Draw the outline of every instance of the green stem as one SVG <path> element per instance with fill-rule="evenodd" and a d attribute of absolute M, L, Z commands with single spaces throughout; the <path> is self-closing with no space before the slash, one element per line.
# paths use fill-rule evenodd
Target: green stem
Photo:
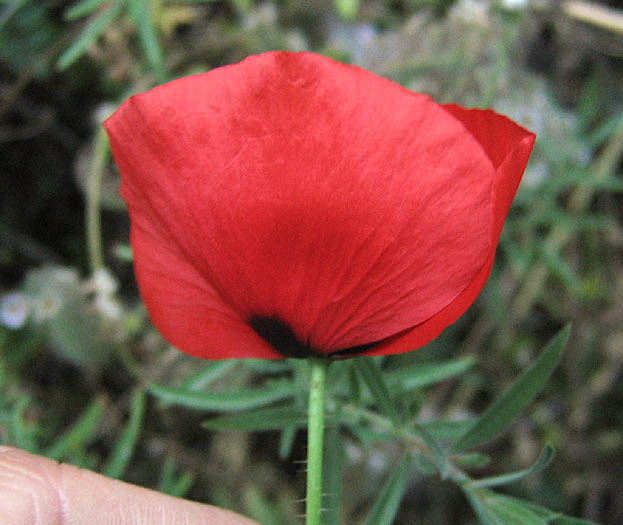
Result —
<path fill-rule="evenodd" d="M 308 439 L 307 472 L 306 517 L 306 525 L 319 525 L 321 521 L 323 442 L 326 381 L 326 377 L 329 360 L 325 359 L 310 359 L 311 374 L 308 416 Z"/>
<path fill-rule="evenodd" d="M 94 272 L 103 267 L 102 242 L 100 215 L 101 188 L 103 175 L 106 164 L 108 152 L 108 140 L 103 126 L 96 134 L 94 155 L 90 172 L 89 173 L 86 198 L 86 230 L 89 260 L 91 271 Z"/>

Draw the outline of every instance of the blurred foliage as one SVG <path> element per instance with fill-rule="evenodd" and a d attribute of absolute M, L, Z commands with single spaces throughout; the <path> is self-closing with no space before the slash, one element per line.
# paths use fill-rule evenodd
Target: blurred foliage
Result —
<path fill-rule="evenodd" d="M 326 451 L 326 523 L 441 523 L 552 523 L 576 523 L 559 512 L 613 525 L 623 522 L 620 473 L 623 462 L 623 335 L 622 196 L 623 119 L 621 31 L 571 9 L 566 1 L 547 7 L 520 1 L 437 0 L 231 1 L 97 0 L 37 2 L 33 0 L 2 0 L 0 7 L 0 141 L 2 145 L 0 221 L 0 441 L 176 495 L 232 508 L 268 524 L 291 523 L 300 512 L 305 477 L 298 470 L 305 453 L 306 364 L 295 360 L 200 362 L 171 349 L 152 328 L 137 295 L 131 270 L 127 218 L 117 193 L 119 179 L 98 135 L 99 122 L 128 95 L 169 79 L 236 61 L 249 54 L 274 49 L 312 50 L 365 67 L 444 102 L 493 107 L 538 133 L 536 148 L 505 227 L 492 276 L 475 305 L 437 340 L 414 354 L 339 362 L 330 367 L 330 401 Z M 567 348 L 549 383 L 543 383 L 558 361 L 564 332 L 542 353 L 547 343 L 570 320 L 573 326 Z M 513 413 L 500 411 L 499 397 L 512 400 Z"/>

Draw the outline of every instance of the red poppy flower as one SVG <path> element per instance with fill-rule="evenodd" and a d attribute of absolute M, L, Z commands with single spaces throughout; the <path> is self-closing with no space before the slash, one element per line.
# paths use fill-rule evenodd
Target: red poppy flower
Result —
<path fill-rule="evenodd" d="M 195 356 L 212 359 L 242 357 L 266 358 L 392 354 L 412 350 L 430 341 L 469 308 L 489 276 L 502 226 L 532 148 L 535 135 L 492 111 L 469 110 L 453 105 L 442 105 L 369 72 L 310 53 L 270 52 L 203 74 L 183 78 L 130 98 L 105 124 L 122 178 L 122 194 L 129 207 L 136 276 L 152 321 L 172 344 Z"/>

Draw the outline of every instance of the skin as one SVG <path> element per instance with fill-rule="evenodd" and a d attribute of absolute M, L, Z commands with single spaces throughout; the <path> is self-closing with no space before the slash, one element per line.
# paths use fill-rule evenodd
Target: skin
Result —
<path fill-rule="evenodd" d="M 169 496 L 147 489 L 107 478 L 93 472 L 30 454 L 15 448 L 0 446 L 0 523 L 17 523 L 27 525 L 76 525 L 86 523 L 94 525 L 152 524 L 173 525 L 192 525 L 197 524 L 220 525 L 252 525 L 256 522 L 232 512 L 216 507 Z"/>

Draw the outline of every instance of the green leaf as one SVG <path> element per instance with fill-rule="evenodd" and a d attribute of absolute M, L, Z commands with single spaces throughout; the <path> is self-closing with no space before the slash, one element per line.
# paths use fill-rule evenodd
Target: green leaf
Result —
<path fill-rule="evenodd" d="M 382 488 L 378 498 L 374 505 L 372 512 L 365 525 L 391 525 L 395 518 L 405 491 L 411 464 L 411 457 L 409 453 L 405 453 L 400 462 Z"/>
<path fill-rule="evenodd" d="M 560 514 L 544 507 L 518 498 L 499 494 L 486 490 L 479 490 L 482 500 L 496 515 L 502 519 L 505 524 L 512 525 L 522 525 L 526 524 L 543 525 L 560 516 Z"/>
<path fill-rule="evenodd" d="M 413 433 L 419 437 L 425 444 L 430 454 L 431 455 L 426 457 L 432 462 L 438 471 L 442 479 L 447 479 L 449 471 L 449 465 L 447 455 L 439 443 L 423 426 L 416 425 L 412 427 Z"/>
<path fill-rule="evenodd" d="M 238 364 L 236 360 L 223 360 L 212 362 L 203 368 L 190 378 L 185 381 L 183 385 L 183 389 L 190 391 L 196 392 L 204 389 L 214 382 L 222 377 Z"/>
<path fill-rule="evenodd" d="M 244 365 L 253 371 L 265 374 L 278 374 L 284 372 L 289 372 L 293 367 L 293 362 L 297 361 L 294 359 L 279 360 L 257 359 L 244 359 Z"/>
<path fill-rule="evenodd" d="M 195 477 L 193 473 L 189 471 L 184 471 L 181 475 L 177 476 L 175 474 L 176 464 L 174 459 L 169 456 L 167 456 L 163 464 L 158 487 L 158 491 L 175 497 L 185 497 L 195 481 Z"/>
<path fill-rule="evenodd" d="M 491 460 L 489 456 L 483 454 L 477 453 L 464 453 L 453 455 L 451 459 L 458 465 L 465 467 L 473 468 L 477 468 L 486 466 L 490 464 Z"/>
<path fill-rule="evenodd" d="M 519 500 L 514 500 L 508 499 L 502 496 L 488 497 L 487 504 L 492 511 L 507 525 L 523 525 L 527 524 L 534 525 L 547 525 L 548 521 L 541 516 L 530 507 Z"/>
<path fill-rule="evenodd" d="M 245 410 L 252 409 L 291 397 L 298 391 L 291 382 L 276 382 L 268 387 L 230 391 L 204 392 L 196 392 L 178 388 L 174 388 L 156 385 L 151 385 L 148 390 L 160 400 L 172 404 L 194 409 L 216 411 Z"/>
<path fill-rule="evenodd" d="M 480 479 L 469 483 L 470 486 L 475 488 L 490 487 L 514 483 L 526 477 L 534 474 L 545 469 L 551 462 L 554 456 L 554 448 L 548 444 L 542 452 L 535 463 L 531 467 L 512 473 Z"/>
<path fill-rule="evenodd" d="M 473 366 L 474 362 L 474 357 L 465 357 L 446 361 L 441 363 L 425 364 L 416 364 L 396 370 L 389 370 L 385 371 L 384 376 L 388 385 L 398 385 L 403 391 L 428 386 L 461 374 L 465 372 Z"/>
<path fill-rule="evenodd" d="M 155 73 L 159 81 L 164 82 L 166 78 L 163 55 L 153 21 L 150 4 L 149 0 L 128 0 L 129 12 L 137 27 L 140 42 L 146 57 L 150 66 Z"/>
<path fill-rule="evenodd" d="M 323 501 L 323 508 L 328 509 L 323 514 L 323 525 L 340 525 L 340 519 L 341 513 L 340 504 L 342 497 L 343 466 L 345 458 L 345 453 L 344 440 L 339 426 L 332 426 L 327 429 L 325 439 L 323 479 L 322 487 L 325 494 Z"/>
<path fill-rule="evenodd" d="M 396 428 L 399 426 L 399 417 L 395 406 L 390 394 L 387 386 L 375 360 L 368 357 L 361 357 L 354 360 L 354 365 L 358 373 L 363 379 L 380 409 L 384 413 L 389 417 Z"/>
<path fill-rule="evenodd" d="M 302 360 L 291 360 L 290 363 L 292 365 L 293 381 L 295 388 L 299 391 L 299 395 L 295 395 L 294 405 L 301 413 L 305 413 L 307 405 L 307 394 L 309 383 L 308 368 Z M 293 448 L 298 427 L 296 423 L 283 428 L 280 436 L 279 451 L 279 458 L 284 459 L 289 457 Z"/>
<path fill-rule="evenodd" d="M 67 21 L 72 21 L 80 18 L 90 14 L 96 10 L 106 0 L 81 0 L 76 4 L 69 8 L 64 14 L 63 18 Z"/>
<path fill-rule="evenodd" d="M 102 12 L 91 20 L 79 36 L 59 58 L 57 64 L 57 69 L 61 71 L 65 70 L 82 56 L 90 45 L 99 37 L 102 32 L 106 30 L 120 13 L 125 5 L 119 1 L 114 3 L 111 7 Z"/>
<path fill-rule="evenodd" d="M 126 427 L 120 437 L 117 441 L 113 450 L 103 471 L 104 475 L 112 478 L 119 479 L 123 477 L 133 455 L 140 433 L 143 420 L 146 402 L 146 396 L 144 390 L 139 390 L 134 393 L 131 401 L 129 421 Z"/>
<path fill-rule="evenodd" d="M 287 459 L 290 455 L 292 451 L 294 444 L 296 433 L 298 429 L 296 425 L 291 425 L 282 429 L 280 436 L 279 445 L 279 458 L 283 460 Z"/>
<path fill-rule="evenodd" d="M 265 524 L 283 524 L 284 522 L 280 515 L 278 506 L 272 497 L 269 497 L 265 492 L 261 491 L 259 487 L 252 484 L 246 484 L 243 488 L 243 499 L 245 506 L 245 513 L 258 523 Z"/>
<path fill-rule="evenodd" d="M 564 516 L 560 516 L 551 521 L 551 525 L 600 525 L 596 522 L 572 517 Z"/>
<path fill-rule="evenodd" d="M 103 397 L 97 396 L 82 413 L 78 419 L 67 431 L 62 434 L 52 446 L 48 448 L 44 455 L 52 459 L 59 461 L 64 459 L 71 454 L 73 450 L 84 448 L 93 437 L 101 421 L 104 411 L 106 403 Z"/>
<path fill-rule="evenodd" d="M 492 509 L 485 504 L 485 502 L 480 499 L 479 495 L 474 492 L 465 489 L 466 496 L 482 525 L 506 525 L 505 522 L 500 519 Z"/>
<path fill-rule="evenodd" d="M 232 430 L 255 431 L 264 431 L 280 429 L 288 426 L 295 425 L 300 428 L 305 426 L 307 422 L 305 413 L 293 406 L 288 407 L 266 408 L 251 412 L 225 415 L 212 418 L 207 420 L 202 423 L 203 427 L 210 430 Z"/>
<path fill-rule="evenodd" d="M 508 390 L 503 393 L 459 440 L 454 447 L 455 450 L 465 450 L 489 441 L 505 430 L 514 419 L 532 402 L 541 391 L 561 359 L 562 353 L 570 334 L 570 326 L 566 325 L 551 341 L 532 366 L 521 375 Z"/>
<path fill-rule="evenodd" d="M 565 286 L 572 290 L 577 289 L 580 285 L 580 281 L 578 275 L 573 270 L 570 265 L 560 254 L 553 251 L 548 246 L 538 245 L 538 253 L 541 261 L 543 261 L 553 275 L 557 277 Z"/>
<path fill-rule="evenodd" d="M 31 398 L 24 394 L 16 402 L 12 412 L 11 423 L 12 433 L 17 447 L 28 452 L 35 453 L 39 452 L 34 438 L 35 430 L 26 420 L 26 413 L 31 402 Z"/>
<path fill-rule="evenodd" d="M 436 440 L 445 444 L 452 444 L 459 437 L 467 431 L 474 424 L 474 420 L 470 419 L 454 421 L 441 421 L 443 420 L 419 423 L 419 426 L 423 428 L 433 436 Z"/>

